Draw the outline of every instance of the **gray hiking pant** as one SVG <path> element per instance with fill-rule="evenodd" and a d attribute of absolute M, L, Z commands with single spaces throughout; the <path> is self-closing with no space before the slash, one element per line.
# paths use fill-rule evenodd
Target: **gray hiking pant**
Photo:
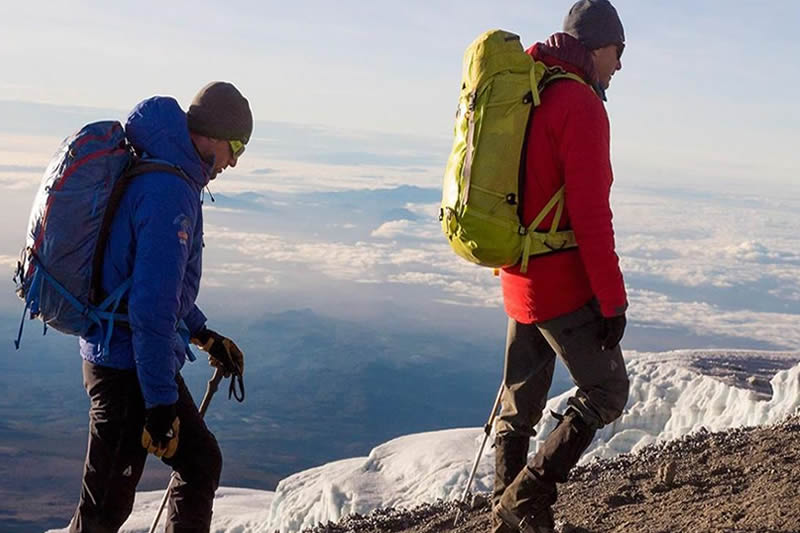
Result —
<path fill-rule="evenodd" d="M 145 418 L 145 407 L 135 370 L 120 370 L 83 362 L 84 385 L 91 401 L 90 415 L 90 430 L 79 504 L 70 525 L 69 533 L 84 532 L 117 532 L 132 511 L 136 487 L 142 474 L 148 453 L 140 444 Z M 179 444 L 177 452 L 172 458 L 162 460 L 177 472 L 178 478 L 170 495 L 166 532 L 209 532 L 214 494 L 218 486 L 222 462 L 220 450 L 215 438 L 205 425 L 181 376 L 176 375 L 179 397 L 176 408 L 180 421 Z"/>
<path fill-rule="evenodd" d="M 594 299 L 578 310 L 537 324 L 521 324 L 510 318 L 508 326 L 501 411 L 495 422 L 496 435 L 533 435 L 535 425 L 540 421 L 553 376 L 556 354 L 563 360 L 579 390 L 568 402 L 591 427 L 599 428 L 620 416 L 627 402 L 629 383 L 620 347 L 605 351 L 600 348 L 602 317 L 597 303 Z"/>

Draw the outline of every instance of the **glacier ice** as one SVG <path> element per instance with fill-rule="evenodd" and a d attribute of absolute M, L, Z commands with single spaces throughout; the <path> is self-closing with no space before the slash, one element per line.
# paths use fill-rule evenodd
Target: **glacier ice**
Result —
<path fill-rule="evenodd" d="M 800 354 L 772 354 L 764 352 L 675 351 L 662 354 L 625 353 L 631 384 L 626 412 L 616 421 L 600 430 L 581 462 L 639 450 L 648 444 L 677 438 L 703 428 L 714 431 L 745 425 L 761 425 L 776 422 L 797 410 L 800 400 Z M 464 428 L 403 436 L 378 446 L 366 457 L 343 460 L 290 476 L 279 483 L 273 498 L 268 529 L 289 533 L 323 522 L 335 521 L 350 513 L 365 513 L 378 507 L 410 507 L 438 499 L 457 499 L 463 491 L 474 456 L 484 435 L 482 428 Z M 758 374 L 759 368 L 748 368 L 748 362 L 773 358 L 790 368 L 777 372 L 771 380 L 772 398 L 766 399 L 755 390 L 731 385 L 735 377 L 719 372 L 710 377 L 696 364 L 712 356 L 720 360 L 738 362 L 732 366 L 740 372 Z M 476 475 L 473 490 L 490 491 L 493 481 L 494 452 L 487 447 Z M 531 443 L 532 454 L 556 423 L 555 419 L 545 414 Z M 545 411 L 563 412 L 574 389 L 548 400 Z"/>

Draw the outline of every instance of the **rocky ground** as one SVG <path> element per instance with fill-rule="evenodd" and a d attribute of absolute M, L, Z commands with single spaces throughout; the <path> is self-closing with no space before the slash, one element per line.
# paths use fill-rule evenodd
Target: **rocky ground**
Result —
<path fill-rule="evenodd" d="M 555 511 L 561 533 L 629 532 L 642 533 L 691 532 L 742 532 L 775 533 L 800 532 L 800 417 L 794 417 L 772 427 L 742 428 L 719 433 L 699 432 L 676 441 L 649 447 L 634 455 L 625 454 L 611 460 L 597 461 L 575 468 L 568 482 L 560 487 L 560 499 Z M 452 502 L 438 502 L 409 510 L 379 509 L 365 516 L 349 516 L 339 523 L 316 527 L 311 533 L 436 533 L 440 532 L 473 533 L 490 531 L 489 505 L 479 496 L 473 509 L 468 511 L 459 525 L 452 526 L 456 508 Z"/>

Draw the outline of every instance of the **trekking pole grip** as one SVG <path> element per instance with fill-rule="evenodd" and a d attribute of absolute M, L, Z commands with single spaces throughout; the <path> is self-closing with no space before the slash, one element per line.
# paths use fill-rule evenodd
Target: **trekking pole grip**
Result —
<path fill-rule="evenodd" d="M 214 373 L 210 380 L 208 381 L 205 395 L 199 408 L 200 417 L 203 418 L 213 396 L 217 392 L 219 384 L 224 377 L 223 371 L 219 368 L 216 368 Z"/>

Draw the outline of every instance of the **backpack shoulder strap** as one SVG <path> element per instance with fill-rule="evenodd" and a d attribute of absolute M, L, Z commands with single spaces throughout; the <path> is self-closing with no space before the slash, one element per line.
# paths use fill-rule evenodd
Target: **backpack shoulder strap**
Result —
<path fill-rule="evenodd" d="M 92 275 L 89 300 L 92 305 L 98 305 L 103 301 L 102 280 L 102 271 L 103 257 L 110 233 L 111 224 L 126 190 L 133 179 L 146 173 L 157 172 L 169 173 L 179 177 L 188 183 L 193 183 L 180 167 L 161 160 L 143 160 L 137 157 L 115 183 L 111 192 L 100 228 L 92 262 Z"/>
<path fill-rule="evenodd" d="M 548 68 L 540 83 L 540 91 L 554 82 L 559 80 L 568 79 L 578 82 L 584 85 L 589 85 L 581 76 L 570 72 L 559 66 L 554 66 Z"/>
<path fill-rule="evenodd" d="M 171 173 L 180 177 L 185 181 L 191 183 L 190 179 L 180 167 L 165 161 L 152 159 L 136 159 L 121 177 L 120 181 L 127 180 L 146 173 L 157 172 Z"/>

